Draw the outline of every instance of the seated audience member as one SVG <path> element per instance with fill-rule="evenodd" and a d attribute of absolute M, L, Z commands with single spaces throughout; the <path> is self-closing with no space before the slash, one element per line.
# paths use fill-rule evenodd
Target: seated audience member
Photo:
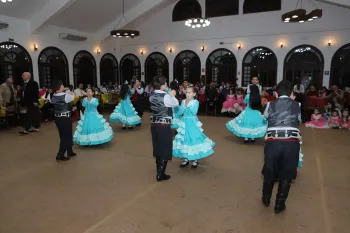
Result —
<path fill-rule="evenodd" d="M 328 96 L 331 92 L 327 87 L 323 86 L 321 90 L 321 96 L 324 97 Z"/>
<path fill-rule="evenodd" d="M 0 102 L 1 108 L 7 110 L 5 111 L 10 112 L 12 113 L 16 112 L 16 99 L 15 90 L 13 84 L 13 79 L 14 78 L 10 77 L 4 83 L 0 85 Z"/>
<path fill-rule="evenodd" d="M 205 94 L 207 99 L 207 101 L 214 102 L 216 100 L 217 96 L 218 93 L 216 88 L 214 82 L 210 82 L 209 87 L 208 86 L 205 90 Z"/>
<path fill-rule="evenodd" d="M 317 96 L 318 94 L 318 92 L 314 85 L 310 85 L 310 88 L 307 90 L 305 95 L 308 96 Z"/>
<path fill-rule="evenodd" d="M 39 94 L 40 98 L 41 97 L 47 93 L 47 90 L 45 86 L 44 86 L 40 89 Z"/>
<path fill-rule="evenodd" d="M 344 91 L 340 90 L 337 85 L 332 85 L 331 90 L 332 92 L 328 95 L 324 97 L 324 99 L 331 100 L 334 102 L 336 108 L 339 108 L 337 109 L 342 110 L 344 103 Z"/>
<path fill-rule="evenodd" d="M 44 105 L 41 109 L 41 111 L 43 115 L 44 120 L 47 122 L 49 120 L 50 116 L 50 109 L 54 109 L 54 105 L 51 103 L 51 99 L 53 94 L 53 91 L 50 87 L 47 92 L 43 95 L 40 98 L 45 100 L 45 104 Z"/>
<path fill-rule="evenodd" d="M 80 97 L 86 96 L 86 93 L 83 89 L 83 85 L 81 82 L 78 87 L 78 89 L 77 87 L 74 91 L 74 95 Z"/>

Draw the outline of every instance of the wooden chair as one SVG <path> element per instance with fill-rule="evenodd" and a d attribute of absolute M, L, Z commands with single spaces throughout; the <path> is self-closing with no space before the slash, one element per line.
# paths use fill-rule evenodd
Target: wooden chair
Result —
<path fill-rule="evenodd" d="M 210 100 L 206 102 L 206 113 L 207 115 L 209 114 L 213 114 L 214 112 L 214 116 L 216 116 L 217 110 L 216 101 L 210 101 Z M 214 111 L 210 111 L 210 109 L 212 110 Z"/>

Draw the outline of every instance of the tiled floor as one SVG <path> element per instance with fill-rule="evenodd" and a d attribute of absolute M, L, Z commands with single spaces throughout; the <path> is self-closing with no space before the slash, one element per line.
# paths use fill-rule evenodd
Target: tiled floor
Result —
<path fill-rule="evenodd" d="M 262 179 L 260 173 L 263 161 L 263 140 L 253 145 L 244 145 L 241 140 L 230 134 L 224 126 L 228 118 L 201 117 L 205 133 L 216 142 L 215 154 L 202 162 L 197 170 L 179 169 L 177 159 L 170 163 L 168 171 L 173 177 L 170 181 L 159 183 L 155 181 L 155 163 L 152 157 L 150 130 L 145 116 L 145 124 L 134 131 L 121 131 L 119 126 L 113 125 L 116 135 L 111 143 L 98 147 L 90 148 L 74 147 L 79 156 L 66 163 L 57 164 L 54 159 L 58 143 L 58 136 L 54 123 L 44 124 L 40 133 L 23 136 L 16 135 L 18 129 L 0 132 L 0 233 L 7 233 L 191 233 L 350 233 L 350 131 L 340 130 L 317 130 L 302 128 L 304 140 L 303 151 L 305 156 L 304 167 L 299 170 L 298 177 L 292 187 L 287 204 L 287 211 L 277 217 L 273 212 L 273 208 L 264 208 L 260 202 Z"/>

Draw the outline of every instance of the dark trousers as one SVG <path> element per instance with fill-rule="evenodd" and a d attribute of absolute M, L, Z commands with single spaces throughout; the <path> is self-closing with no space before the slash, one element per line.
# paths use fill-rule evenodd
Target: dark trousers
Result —
<path fill-rule="evenodd" d="M 60 143 L 58 155 L 64 155 L 66 151 L 68 154 L 72 154 L 73 152 L 72 148 L 73 144 L 72 127 L 72 119 L 69 117 L 56 117 L 55 120 L 56 126 L 57 126 L 60 138 Z"/>
<path fill-rule="evenodd" d="M 153 124 L 152 122 L 151 127 L 152 140 L 153 148 L 153 156 L 159 158 L 157 157 L 161 157 L 165 159 L 170 160 L 172 159 L 172 147 L 173 149 L 172 140 L 172 132 L 171 128 L 169 124 Z"/>
<path fill-rule="evenodd" d="M 265 142 L 264 153 L 264 166 L 262 172 L 264 176 L 264 180 L 271 181 L 275 181 L 276 179 L 292 181 L 296 177 L 299 158 L 300 144 L 298 140 L 269 140 Z"/>
<path fill-rule="evenodd" d="M 35 105 L 31 105 L 27 107 L 27 112 L 24 117 L 24 127 L 26 131 L 29 131 L 32 125 L 35 128 L 39 128 L 40 126 L 40 116 L 38 107 L 33 106 Z"/>

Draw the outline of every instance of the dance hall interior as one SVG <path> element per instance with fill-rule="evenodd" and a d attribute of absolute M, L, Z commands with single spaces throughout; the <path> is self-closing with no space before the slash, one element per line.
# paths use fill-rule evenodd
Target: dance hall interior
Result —
<path fill-rule="evenodd" d="M 344 0 L 0 0 L 0 233 L 350 233 L 350 1 Z"/>

